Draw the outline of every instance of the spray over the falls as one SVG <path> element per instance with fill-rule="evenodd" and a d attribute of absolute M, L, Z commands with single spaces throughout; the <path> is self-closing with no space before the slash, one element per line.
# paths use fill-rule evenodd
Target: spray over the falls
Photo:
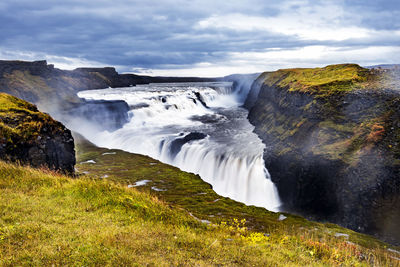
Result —
<path fill-rule="evenodd" d="M 161 161 L 178 167 L 182 170 L 199 174 L 202 179 L 212 185 L 214 190 L 219 194 L 247 204 L 263 207 L 273 211 L 278 211 L 280 202 L 277 191 L 264 166 L 263 155 L 264 145 L 258 137 L 252 131 L 254 127 L 247 121 L 247 111 L 240 107 L 248 91 L 233 92 L 232 83 L 222 82 L 206 83 L 149 84 L 133 87 L 83 91 L 77 95 L 88 100 L 124 100 L 130 107 L 129 115 L 131 119 L 123 127 L 112 132 L 107 131 L 94 133 L 82 132 L 89 140 L 99 146 L 124 150 L 130 152 L 147 155 Z"/>

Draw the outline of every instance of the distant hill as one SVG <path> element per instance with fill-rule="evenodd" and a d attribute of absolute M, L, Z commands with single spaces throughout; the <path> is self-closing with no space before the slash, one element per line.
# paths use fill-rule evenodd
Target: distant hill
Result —
<path fill-rule="evenodd" d="M 54 65 L 50 64 L 43 60 L 30 62 L 26 61 L 0 61 L 0 92 L 4 92 L 15 96 L 38 105 L 42 110 L 49 111 L 58 110 L 62 108 L 69 108 L 71 104 L 75 104 L 81 102 L 76 95 L 77 92 L 83 90 L 134 86 L 138 84 L 169 82 L 191 82 L 216 81 L 216 78 L 180 77 L 161 77 L 143 76 L 132 74 L 119 74 L 113 67 L 95 68 L 78 68 L 71 71 L 54 68 Z"/>

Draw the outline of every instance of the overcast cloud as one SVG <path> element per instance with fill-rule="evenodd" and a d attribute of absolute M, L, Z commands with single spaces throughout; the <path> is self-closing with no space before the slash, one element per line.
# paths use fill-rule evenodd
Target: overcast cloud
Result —
<path fill-rule="evenodd" d="M 1 0 L 0 5 L 0 59 L 46 60 L 58 67 L 71 69 L 80 66 L 116 66 L 120 72 L 132 72 L 159 75 L 177 75 L 216 76 L 234 73 L 250 73 L 289 67 L 321 66 L 334 63 L 353 62 L 365 65 L 388 63 L 400 63 L 400 4 L 399 0 L 311 1 L 298 0 L 290 1 L 269 1 L 255 0 L 243 1 L 195 0 L 159 0 L 155 1 L 121 0 L 108 1 L 104 0 L 89 1 L 73 0 L 56 1 L 52 0 Z"/>

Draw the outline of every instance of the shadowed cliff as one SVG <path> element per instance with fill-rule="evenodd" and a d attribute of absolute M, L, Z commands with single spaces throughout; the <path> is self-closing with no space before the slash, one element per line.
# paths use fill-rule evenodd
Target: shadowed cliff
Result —
<path fill-rule="evenodd" d="M 299 213 L 315 219 L 332 221 L 358 231 L 375 234 L 387 240 L 395 243 L 400 241 L 400 165 L 400 108 L 399 73 L 397 69 L 390 70 L 366 69 L 354 64 L 342 64 L 313 69 L 290 69 L 261 74 L 254 84 L 245 105 L 250 110 L 249 118 L 256 132 L 267 146 L 264 155 L 266 166 L 278 188 L 286 210 Z"/>

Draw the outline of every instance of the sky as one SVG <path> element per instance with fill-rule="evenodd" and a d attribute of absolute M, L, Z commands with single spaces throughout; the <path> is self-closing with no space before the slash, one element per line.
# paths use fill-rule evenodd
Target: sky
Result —
<path fill-rule="evenodd" d="M 62 0 L 0 0 L 0 59 L 37 60 L 45 59 L 59 68 L 68 69 L 79 67 L 91 67 L 114 66 L 120 72 L 168 76 L 195 76 L 212 77 L 238 73 L 253 73 L 293 67 L 317 67 L 339 63 L 357 63 L 363 66 L 400 63 L 400 0 L 324 0 L 282 0 L 278 1 L 260 0 L 129 0 Z"/>

